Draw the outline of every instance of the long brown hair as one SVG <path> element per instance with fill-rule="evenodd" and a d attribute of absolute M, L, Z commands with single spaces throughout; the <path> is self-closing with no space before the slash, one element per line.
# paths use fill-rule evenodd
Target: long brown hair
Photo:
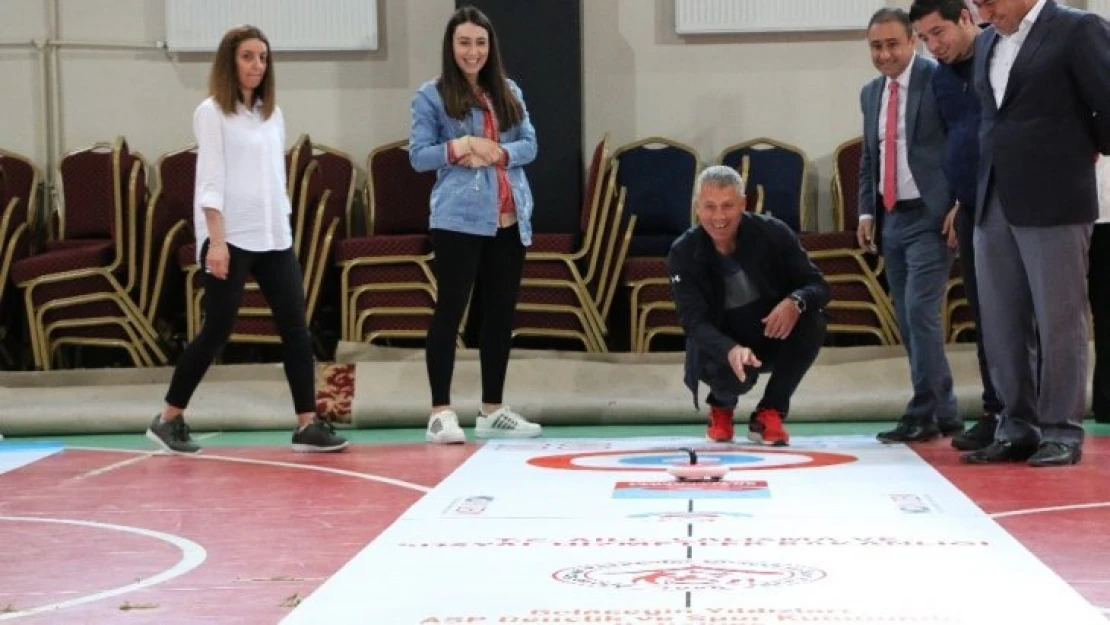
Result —
<path fill-rule="evenodd" d="M 523 118 L 523 108 L 508 85 L 503 66 L 496 33 L 489 19 L 478 9 L 472 6 L 463 6 L 456 10 L 447 24 L 443 37 L 442 58 L 442 70 L 437 86 L 448 116 L 462 120 L 471 108 L 480 104 L 455 59 L 453 41 L 456 28 L 461 24 L 470 23 L 486 30 L 489 44 L 488 56 L 484 65 L 478 74 L 478 85 L 489 94 L 500 128 L 508 128 L 519 124 Z"/>
<path fill-rule="evenodd" d="M 262 115 L 264 119 L 269 119 L 275 107 L 275 84 L 273 58 L 269 41 L 259 28 L 247 25 L 234 27 L 226 33 L 221 41 L 211 68 L 209 79 L 209 93 L 224 113 L 230 115 L 235 113 L 237 103 L 242 99 L 238 74 L 237 55 L 240 44 L 244 41 L 252 39 L 259 39 L 265 44 L 267 53 L 266 69 L 261 82 L 255 89 L 252 95 L 252 102 L 243 102 L 249 108 L 260 99 L 262 103 Z"/>

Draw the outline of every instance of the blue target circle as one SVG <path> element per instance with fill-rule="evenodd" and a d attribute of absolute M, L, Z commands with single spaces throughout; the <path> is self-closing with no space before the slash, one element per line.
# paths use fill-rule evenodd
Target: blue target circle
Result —
<path fill-rule="evenodd" d="M 616 461 L 621 465 L 644 466 L 672 466 L 678 464 L 684 464 L 688 462 L 689 456 L 683 452 L 678 454 L 640 455 L 621 457 Z M 746 454 L 726 453 L 707 453 L 703 452 L 698 454 L 699 461 L 706 464 L 719 465 L 736 465 L 757 463 L 766 459 L 762 456 Z"/>

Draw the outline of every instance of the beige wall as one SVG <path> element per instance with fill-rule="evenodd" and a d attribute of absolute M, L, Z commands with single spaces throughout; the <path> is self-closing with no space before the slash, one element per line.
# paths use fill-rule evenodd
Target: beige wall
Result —
<path fill-rule="evenodd" d="M 829 191 L 834 147 L 860 133 L 858 89 L 874 74 L 862 32 L 684 37 L 674 35 L 674 0 L 606 0 L 584 3 L 585 91 L 585 140 L 591 145 L 607 130 L 615 146 L 656 134 L 678 140 L 697 150 L 704 163 L 715 160 L 724 147 L 763 135 L 796 145 L 807 153 L 811 161 L 810 206 L 815 200 L 822 228 L 832 221 Z M 908 7 L 909 0 L 890 4 Z"/>
<path fill-rule="evenodd" d="M 614 146 L 652 135 L 668 136 L 692 146 L 708 162 L 731 143 L 767 135 L 801 146 L 812 160 L 811 201 L 816 199 L 821 227 L 828 227 L 832 151 L 840 142 L 859 134 L 858 90 L 874 74 L 861 33 L 723 36 L 679 38 L 674 33 L 673 0 L 585 0 L 583 6 L 585 124 L 583 140 L 588 151 L 605 131 Z M 450 0 L 379 0 L 380 50 L 371 54 L 291 56 L 274 59 L 291 143 L 299 132 L 308 132 L 314 140 L 344 150 L 361 163 L 372 147 L 407 136 L 411 91 L 438 72 L 438 51 L 443 21 L 455 4 Z M 191 142 L 190 115 L 204 95 L 209 58 L 203 55 L 169 56 L 159 51 L 97 51 L 66 49 L 60 55 L 62 120 L 61 141 L 65 151 L 122 134 L 149 159 Z M 0 112 L 0 148 L 22 152 L 45 164 L 45 117 L 40 90 L 42 74 L 37 52 L 30 48 L 0 48 Z M 110 40 L 148 42 L 163 38 L 163 0 L 83 0 L 60 3 L 60 37 L 65 40 Z M 42 40 L 46 34 L 46 0 L 3 0 L 6 18 L 0 21 L 0 42 Z M 890 5 L 908 7 L 910 0 L 890 0 Z"/>
<path fill-rule="evenodd" d="M 439 43 L 445 18 L 455 6 L 452 0 L 383 0 L 379 3 L 380 49 L 373 53 L 313 54 L 284 55 L 275 57 L 280 103 L 285 114 L 290 144 L 300 132 L 308 132 L 314 140 L 349 152 L 361 164 L 372 147 L 408 136 L 410 98 L 417 85 L 439 72 Z M 168 55 L 163 51 L 63 49 L 60 53 L 60 101 L 62 105 L 62 141 L 65 151 L 123 135 L 152 162 L 160 154 L 192 142 L 191 112 L 205 96 L 210 55 Z M 0 68 L 6 85 L 23 85 L 23 89 L 0 88 L 0 146 L 45 162 L 45 114 L 39 89 L 42 73 L 33 50 L 5 48 L 0 49 Z M 69 40 L 152 42 L 164 38 L 164 0 L 85 0 L 60 2 L 60 39 Z M 46 34 L 45 0 L 4 0 L 6 18 L 0 22 L 0 41 L 43 39 Z"/>
<path fill-rule="evenodd" d="M 42 68 L 38 52 L 29 46 L 17 47 L 0 47 L 0 108 L 0 148 L 22 153 L 41 163 L 46 154 L 39 145 L 45 133 L 42 116 L 43 101 L 41 91 Z M 41 39 L 46 32 L 46 16 L 42 6 L 42 0 L 5 0 L 4 9 L 6 17 L 0 20 L 0 43 L 28 42 L 33 39 Z"/>

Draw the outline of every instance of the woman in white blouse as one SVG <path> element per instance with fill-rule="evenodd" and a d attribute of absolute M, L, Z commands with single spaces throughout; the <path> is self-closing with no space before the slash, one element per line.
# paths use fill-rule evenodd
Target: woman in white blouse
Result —
<path fill-rule="evenodd" d="M 287 196 L 284 157 L 285 130 L 282 114 L 275 102 L 275 79 L 268 38 L 257 27 L 241 26 L 226 32 L 210 69 L 209 96 L 194 111 L 193 127 L 198 149 L 194 203 L 194 224 L 199 261 L 205 269 L 204 321 L 200 332 L 178 359 L 162 412 L 154 417 L 146 436 L 170 453 L 198 453 L 182 413 L 218 351 L 226 344 L 234 325 L 248 274 L 256 280 L 271 309 L 282 339 L 284 369 L 291 391 L 298 422 L 292 441 L 294 451 L 336 451 L 347 447 L 347 441 L 336 434 L 331 424 L 316 415 L 315 366 L 307 324 L 301 268 L 293 250 L 290 222 L 291 206 Z"/>

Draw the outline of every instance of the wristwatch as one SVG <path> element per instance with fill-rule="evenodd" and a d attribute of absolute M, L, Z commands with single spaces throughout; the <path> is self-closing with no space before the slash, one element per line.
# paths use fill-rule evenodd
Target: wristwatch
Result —
<path fill-rule="evenodd" d="M 806 309 L 806 304 L 804 299 L 800 296 L 796 294 L 791 294 L 789 297 L 794 303 L 797 310 L 800 314 L 804 313 Z"/>

